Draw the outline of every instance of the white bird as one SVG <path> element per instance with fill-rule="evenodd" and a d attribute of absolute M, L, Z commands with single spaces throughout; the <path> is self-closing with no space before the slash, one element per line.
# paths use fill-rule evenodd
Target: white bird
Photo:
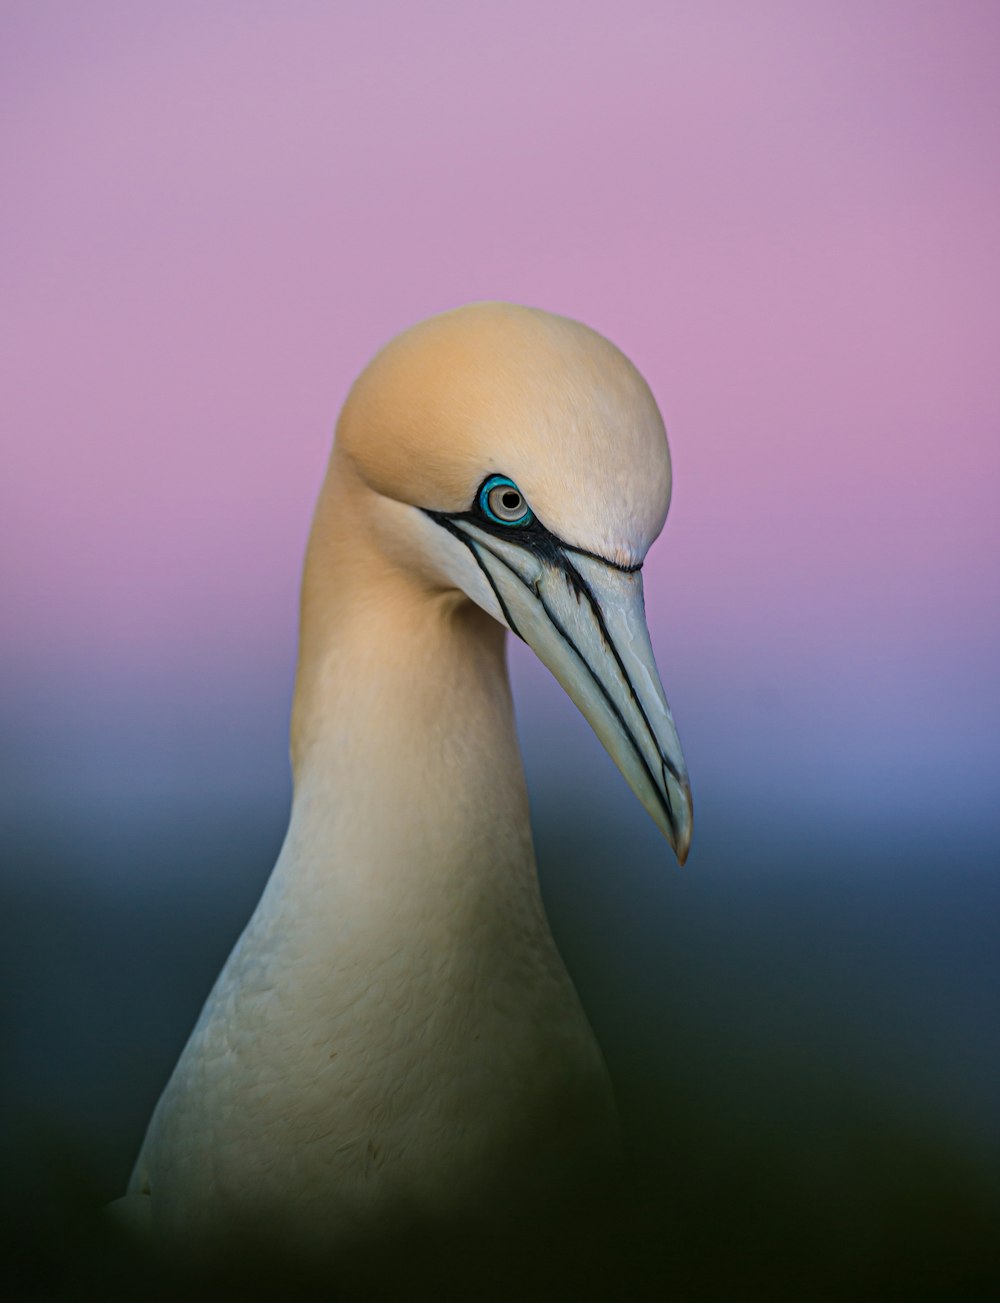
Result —
<path fill-rule="evenodd" d="M 539 891 L 505 655 L 505 629 L 526 640 L 575 701 L 683 863 L 691 836 L 691 801 L 681 750 L 653 658 L 644 616 L 641 564 L 666 517 L 672 478 L 664 425 L 649 389 L 633 366 L 611 343 L 579 323 L 532 309 L 495 303 L 472 305 L 425 321 L 392 341 L 358 378 L 342 411 L 307 550 L 291 737 L 294 795 L 287 837 L 261 900 L 219 977 L 150 1121 L 123 1206 L 161 1244 L 193 1247 L 264 1228 L 274 1244 L 311 1251 L 411 1221 L 442 1224 L 474 1207 L 517 1210 L 555 1198 L 616 1143 L 617 1123 L 606 1066 L 550 932 Z"/>

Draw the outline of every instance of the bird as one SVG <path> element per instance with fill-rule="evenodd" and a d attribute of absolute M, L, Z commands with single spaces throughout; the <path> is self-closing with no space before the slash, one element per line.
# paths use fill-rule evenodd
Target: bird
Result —
<path fill-rule="evenodd" d="M 222 970 L 152 1115 L 120 1211 L 156 1244 L 190 1250 L 265 1235 L 288 1252 L 323 1253 L 397 1226 L 444 1225 L 479 1208 L 490 1218 L 548 1205 L 619 1148 L 619 1122 L 606 1063 L 552 935 L 541 897 L 506 657 L 508 631 L 529 646 L 575 702 L 683 864 L 692 838 L 692 801 L 682 750 L 654 659 L 644 613 L 642 562 L 666 521 L 673 475 L 664 424 L 651 390 L 631 362 L 604 336 L 568 317 L 509 303 L 484 301 L 432 316 L 392 339 L 358 376 L 342 407 L 306 550 L 291 727 L 293 794 L 287 836 L 257 906 Z"/>

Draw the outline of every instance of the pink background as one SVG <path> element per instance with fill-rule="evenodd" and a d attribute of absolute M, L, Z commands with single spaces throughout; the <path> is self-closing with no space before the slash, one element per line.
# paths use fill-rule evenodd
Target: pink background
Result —
<path fill-rule="evenodd" d="M 155 797 L 167 789 L 280 781 L 300 555 L 335 416 L 350 380 L 384 339 L 424 315 L 479 297 L 511 298 L 579 317 L 614 338 L 647 374 L 669 422 L 677 475 L 673 513 L 648 570 L 653 634 L 698 787 L 766 801 L 780 772 L 781 805 L 850 803 L 914 817 L 944 841 L 993 788 L 997 692 L 998 272 L 999 11 L 993 4 L 513 4 L 127 3 L 3 5 L 4 510 L 0 522 L 8 715 L 20 750 L 5 795 L 18 802 Z M 528 697 L 555 693 L 540 673 L 518 667 Z"/>

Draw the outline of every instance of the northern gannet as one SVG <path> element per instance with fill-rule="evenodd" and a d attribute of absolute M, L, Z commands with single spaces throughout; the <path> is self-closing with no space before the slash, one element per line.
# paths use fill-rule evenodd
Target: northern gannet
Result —
<path fill-rule="evenodd" d="M 287 837 L 260 901 L 215 985 L 150 1121 L 122 1209 L 163 1244 L 192 1246 L 261 1229 L 278 1245 L 322 1250 L 374 1229 L 547 1200 L 616 1143 L 617 1119 L 605 1063 L 551 935 L 539 890 L 505 654 L 507 629 L 527 642 L 578 705 L 683 864 L 691 837 L 691 800 L 681 749 L 655 665 L 644 616 L 641 562 L 666 520 L 672 473 L 664 427 L 652 393 L 631 363 L 609 341 L 577 322 L 534 309 L 488 302 L 428 319 L 390 342 L 355 382 L 342 410 L 307 549 L 291 735 L 294 794 Z"/>

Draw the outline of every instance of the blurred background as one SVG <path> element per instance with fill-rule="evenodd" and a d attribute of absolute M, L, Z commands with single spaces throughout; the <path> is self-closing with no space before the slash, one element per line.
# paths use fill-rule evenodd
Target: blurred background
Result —
<path fill-rule="evenodd" d="M 554 929 L 611 1062 L 650 1212 L 641 1230 L 651 1278 L 689 1298 L 990 1298 L 995 1287 L 1000 1090 L 1000 904 L 997 338 L 1000 333 L 1000 10 L 993 2 L 500 2 L 7 0 L 0 5 L 3 296 L 0 576 L 3 606 L 0 939 L 5 1204 L 21 1286 L 30 1289 L 32 1254 L 70 1214 L 121 1192 L 151 1109 L 213 979 L 253 906 L 282 840 L 290 793 L 286 742 L 303 548 L 338 409 L 354 376 L 383 341 L 419 318 L 476 298 L 507 298 L 577 317 L 614 339 L 647 376 L 666 417 L 676 469 L 673 508 L 645 571 L 652 636 L 693 776 L 695 848 L 682 872 L 568 699 L 520 645 L 510 650 L 546 900 Z"/>

